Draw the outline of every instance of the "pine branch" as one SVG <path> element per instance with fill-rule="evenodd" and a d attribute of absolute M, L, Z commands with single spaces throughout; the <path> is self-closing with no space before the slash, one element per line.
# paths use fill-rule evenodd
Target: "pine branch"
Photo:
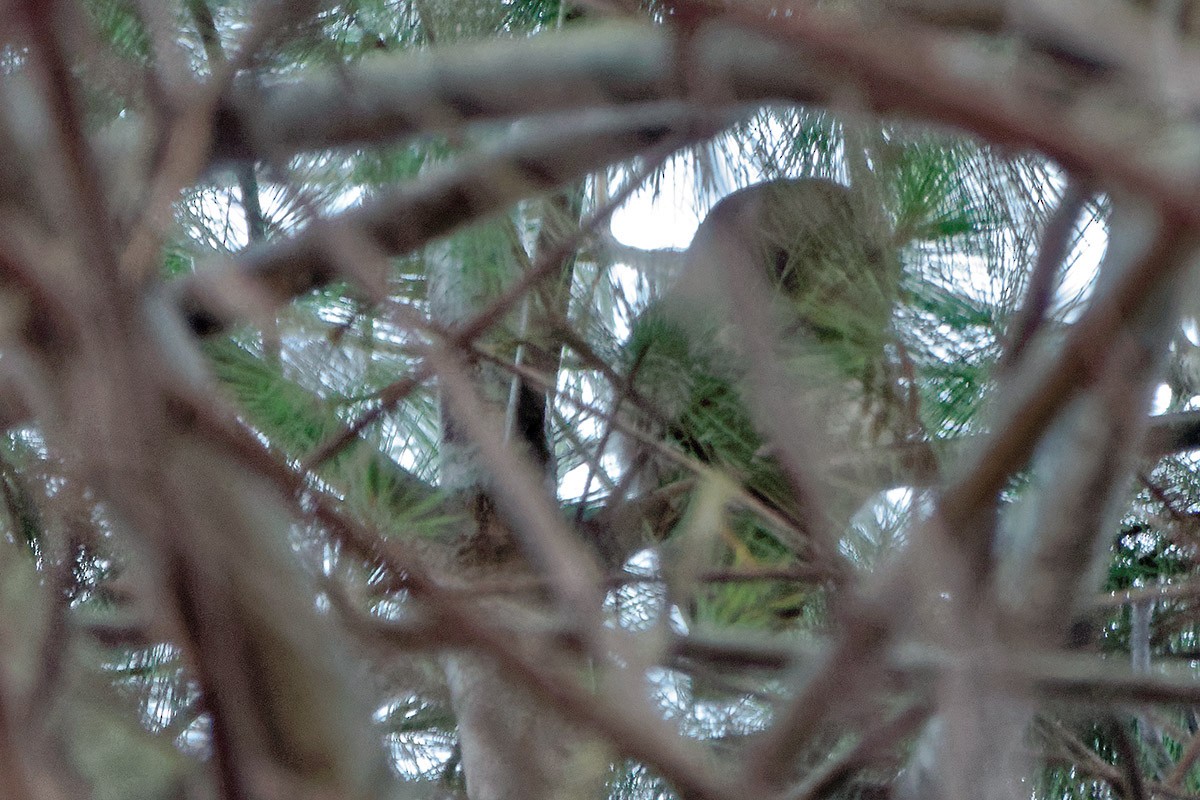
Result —
<path fill-rule="evenodd" d="M 601 113 L 543 123 L 532 130 L 518 132 L 496 148 L 387 194 L 364 206 L 312 226 L 293 238 L 250 249 L 222 268 L 192 275 L 170 289 L 194 332 L 203 335 L 214 333 L 231 322 L 229 309 L 220 306 L 222 280 L 262 285 L 273 302 L 280 303 L 345 276 L 333 259 L 326 237 L 334 225 L 362 235 L 385 255 L 401 255 L 417 249 L 436 238 L 497 213 L 522 200 L 540 195 L 607 165 L 665 145 L 675 147 L 713 135 L 725 120 L 696 112 L 677 102 L 619 112 Z"/>

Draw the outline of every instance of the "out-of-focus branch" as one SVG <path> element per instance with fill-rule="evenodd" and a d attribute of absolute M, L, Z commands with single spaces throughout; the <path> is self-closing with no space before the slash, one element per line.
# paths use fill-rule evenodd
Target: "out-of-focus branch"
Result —
<path fill-rule="evenodd" d="M 842 469 L 880 487 L 913 486 L 928 486 L 936 482 L 936 461 L 927 442 L 910 442 L 861 452 L 844 454 L 832 462 L 836 471 Z M 1149 417 L 1146 427 L 1146 434 L 1141 446 L 1141 457 L 1151 463 L 1165 457 L 1200 448 L 1200 411 L 1182 411 Z M 980 447 L 982 439 L 976 435 L 952 439 L 937 440 L 936 446 L 939 451 L 950 455 Z"/>
<path fill-rule="evenodd" d="M 599 569 L 589 554 L 563 524 L 553 501 L 544 490 L 542 477 L 530 463 L 522 460 L 518 450 L 506 447 L 502 438 L 503 428 L 498 419 L 490 419 L 489 410 L 478 398 L 466 372 L 443 344 L 430 354 L 436 366 L 447 405 L 479 449 L 481 459 L 487 467 L 495 484 L 493 494 L 509 519 L 514 536 L 521 544 L 527 556 L 546 579 L 562 609 L 587 639 L 596 643 L 603 596 Z"/>
<path fill-rule="evenodd" d="M 223 449 L 264 478 L 301 514 L 315 518 L 349 551 L 384 569 L 388 588 L 409 590 L 439 622 L 441 627 L 454 630 L 445 644 L 463 643 L 494 658 L 500 669 L 520 680 L 528 690 L 570 715 L 575 721 L 605 736 L 619 752 L 651 765 L 687 796 L 712 800 L 729 800 L 740 795 L 733 784 L 709 766 L 693 743 L 686 740 L 642 703 L 607 702 L 603 695 L 594 694 L 541 658 L 523 651 L 508 632 L 498 629 L 478 612 L 477 604 L 441 584 L 401 542 L 380 533 L 343 511 L 339 504 L 317 487 L 308 487 L 304 475 L 275 456 L 251 433 L 234 425 L 196 397 L 181 397 L 180 402 L 194 416 L 195 424 Z"/>
<path fill-rule="evenodd" d="M 899 113 L 962 127 L 999 144 L 1039 150 L 1068 168 L 1143 195 L 1191 223 L 1200 222 L 1200 210 L 1191 187 L 1180 183 L 1176 174 L 1143 160 L 1123 141 L 1105 138 L 1107 125 L 1076 121 L 1069 110 L 1042 96 L 961 74 L 966 70 L 951 67 L 938 40 L 909 33 L 892 35 L 810 10 L 796 9 L 792 17 L 767 20 L 742 12 L 737 21 L 759 31 L 758 37 L 722 26 L 697 32 L 688 57 L 707 72 L 712 69 L 714 102 L 758 102 L 775 98 L 803 102 L 821 98 L 813 87 L 835 88 L 851 81 L 865 106 L 880 113 Z M 558 186 L 594 168 L 631 155 L 688 126 L 686 110 L 661 108 L 554 125 L 550 130 L 520 138 L 491 153 L 342 217 L 340 222 L 364 231 L 386 252 L 403 252 L 524 198 Z M 274 296 L 283 300 L 335 278 L 338 273 L 321 246 L 318 230 L 269 247 L 253 250 L 237 263 L 237 273 L 264 280 Z M 511 74 L 552 70 L 556 80 L 545 83 L 566 89 L 571 96 L 589 96 L 585 87 L 612 71 L 594 50 L 591 59 L 571 60 L 566 49 L 547 49 L 547 65 L 532 57 Z M 220 326 L 220 316 L 197 284 L 214 278 L 189 280 L 180 290 L 194 325 L 203 332 Z M 623 100 L 678 95 L 656 70 L 664 65 L 655 60 L 654 79 L 611 96 Z M 497 47 L 476 71 L 505 74 L 497 67 L 518 55 Z M 666 35 L 654 31 L 627 33 L 657 53 L 654 37 Z M 538 100 L 538 109 L 565 107 L 552 97 Z M 709 36 L 722 43 L 711 54 L 703 48 Z M 488 91 L 507 99 L 511 87 L 497 86 Z M 571 64 L 582 78 L 570 85 Z M 730 50 L 725 38 L 741 44 Z M 837 79 L 821 72 L 836 69 Z"/>
<path fill-rule="evenodd" d="M 1108 342 L 1113 334 L 1139 311 L 1151 288 L 1180 271 L 1194 252 L 1194 237 L 1176 220 L 1168 220 L 1162 237 L 1124 274 L 1106 297 L 1098 299 L 1073 329 L 1060 352 L 1045 365 L 1033 365 L 1014 377 L 1014 399 L 995 431 L 973 455 L 968 469 L 947 490 L 943 497 L 940 514 L 951 528 L 968 518 L 982 498 L 994 496 L 1011 473 L 1024 466 L 1042 436 L 1061 410 L 1082 390 L 1099 376 L 1103 363 L 1096 352 L 1099 343 Z"/>
<path fill-rule="evenodd" d="M 246 221 L 249 243 L 255 243 L 266 239 L 266 222 L 261 207 L 255 163 L 252 161 L 240 166 L 236 173 L 237 180 L 241 196 L 241 202 Z M 210 69 L 214 74 L 226 68 L 228 63 L 212 11 L 206 0 L 188 0 L 187 7 L 199 34 L 209 63 Z"/>
<path fill-rule="evenodd" d="M 450 129 L 463 123 L 679 99 L 686 95 L 677 78 L 677 51 L 670 28 L 616 23 L 538 37 L 385 57 L 263 90 L 243 88 L 234 91 L 225 106 L 233 112 L 218 119 L 212 155 L 214 161 L 262 156 L 279 159 L 301 151 L 379 143 L 418 133 Z M 830 81 L 821 77 L 792 48 L 728 26 L 715 26 L 696 35 L 689 45 L 713 85 L 726 87 L 721 102 L 758 102 L 768 99 L 819 100 Z"/>
<path fill-rule="evenodd" d="M 1039 696 L 1049 699 L 1074 699 L 1103 704 L 1166 703 L 1189 704 L 1200 702 L 1200 685 L 1187 674 L 1139 673 L 1124 664 L 1096 659 L 1092 654 L 1018 650 L 976 667 L 984 674 L 1030 686 Z M 698 664 L 729 670 L 756 670 L 768 673 L 810 668 L 827 655 L 828 643 L 782 643 L 765 638 L 709 637 L 700 634 L 674 635 L 663 653 L 662 664 L 686 672 Z M 941 676 L 963 666 L 956 655 L 935 647 L 913 644 L 887 650 L 881 666 L 889 681 L 920 691 L 930 690 Z M 470 633 L 438 626 L 423 618 L 405 623 L 386 622 L 360 615 L 352 622 L 368 633 L 385 638 L 389 647 L 405 651 L 473 646 Z M 541 648 L 574 646 L 566 627 L 522 628 L 482 617 L 473 625 L 488 631 L 498 641 L 525 641 Z M 472 606 L 467 595 L 447 589 L 436 590 L 454 605 L 451 615 L 467 614 Z"/>
<path fill-rule="evenodd" d="M 265 89 L 238 88 L 223 103 L 228 112 L 218 120 L 211 158 L 216 161 L 254 157 L 285 157 L 300 151 L 378 143 L 421 132 L 449 129 L 467 122 L 681 98 L 687 89 L 678 78 L 676 41 L 670 28 L 630 24 L 608 24 L 545 35 L 534 40 L 515 40 L 380 58 Z M 1162 84 L 1194 86 L 1200 70 L 1200 49 L 1179 41 L 1169 75 L 1153 56 L 1164 44 L 1151 16 L 1119 2 L 1103 2 L 1103 11 L 1091 3 L 1023 3 L 1018 10 L 987 0 L 953 3 L 942 0 L 890 0 L 893 9 L 945 25 L 1022 32 L 1047 51 L 1130 73 L 1151 92 Z M 704 85 L 722 102 L 760 103 L 778 100 L 805 103 L 828 103 L 849 74 L 830 73 L 821 53 L 714 18 L 689 33 L 687 58 L 704 77 Z M 920 114 L 919 97 L 907 98 L 895 88 L 862 97 L 878 112 Z M 850 30 L 860 26 L 805 6 L 803 17 Z M 927 36 L 920 50 L 926 56 L 964 56 Z M 902 47 L 893 31 L 861 30 L 894 52 Z M 1003 75 L 987 87 L 991 95 L 1004 92 Z"/>
<path fill-rule="evenodd" d="M 1193 92 L 1200 74 L 1200 47 L 1177 32 L 1165 27 L 1153 15 L 1141 7 L 1115 0 L 1027 0 L 1015 3 L 996 2 L 992 0 L 883 0 L 885 8 L 928 23 L 951 29 L 963 28 L 981 32 L 1020 34 L 1034 47 L 1077 65 L 1089 67 L 1097 74 L 1109 75 L 1118 71 L 1141 87 L 1152 91 L 1162 89 L 1174 94 L 1182 90 Z M 1171 53 L 1167 64 L 1160 56 L 1165 49 Z M 1171 97 L 1195 101 L 1195 96 L 1189 98 Z"/>
<path fill-rule="evenodd" d="M 1200 684 L 1183 671 L 1172 674 L 1135 672 L 1129 665 L 1094 658 L 1094 654 L 1013 649 L 1000 657 L 981 657 L 969 666 L 980 675 L 1028 687 L 1044 698 L 1079 700 L 1104 704 L 1166 703 L 1194 704 L 1200 701 Z M 798 668 L 807 670 L 829 656 L 829 644 L 781 644 L 767 640 L 706 638 L 695 634 L 672 639 L 664 661 L 672 667 L 686 669 L 688 664 L 700 663 L 728 669 L 751 669 L 772 672 Z M 880 671 L 888 678 L 911 688 L 930 689 L 946 674 L 965 667 L 959 654 L 934 647 L 917 644 L 891 647 L 881 654 Z"/>
<path fill-rule="evenodd" d="M 541 120 L 494 149 L 386 195 L 369 204 L 313 226 L 294 238 L 251 249 L 223 268 L 193 275 L 171 288 L 194 332 L 207 335 L 224 327 L 231 318 L 230 309 L 221 307 L 221 281 L 233 277 L 243 283 L 248 279 L 266 288 L 270 300 L 280 303 L 337 279 L 344 274 L 325 241 L 331 225 L 361 234 L 384 254 L 404 254 L 456 229 L 499 212 L 521 200 L 546 192 L 599 168 L 669 142 L 683 144 L 713 135 L 724 121 L 676 102 L 624 111 L 586 115 L 573 119 Z"/>
<path fill-rule="evenodd" d="M 1143 455 L 1148 458 L 1155 459 L 1172 454 L 1200 448 L 1200 412 L 1192 411 L 1184 411 L 1165 414 L 1151 418 L 1146 437 L 1143 444 Z"/>
<path fill-rule="evenodd" d="M 658 248 L 652 249 L 642 248 L 625 244 L 616 239 L 609 231 L 598 242 L 600 252 L 611 261 L 621 263 L 644 272 L 649 272 L 661 275 L 675 275 L 682 267 L 686 258 L 686 250 Z"/>
<path fill-rule="evenodd" d="M 1047 219 L 1041 237 L 1041 244 L 1030 278 L 1025 298 L 1012 324 L 1008 337 L 1010 343 L 1002 358 L 1002 366 L 1010 366 L 1019 361 L 1036 334 L 1042 327 L 1061 273 L 1065 269 L 1067 257 L 1073 244 L 1077 221 L 1092 193 L 1074 181 L 1067 184 L 1058 205 Z"/>
<path fill-rule="evenodd" d="M 1176 175 L 1141 160 L 1124 142 L 1105 139 L 1105 125 L 1077 123 L 1065 108 L 1041 96 L 975 78 L 964 78 L 948 65 L 937 39 L 909 34 L 881 36 L 879 31 L 808 10 L 796 10 L 792 17 L 768 20 L 741 13 L 739 21 L 760 34 L 740 33 L 730 26 L 705 27 L 689 40 L 689 58 L 704 69 L 718 101 L 761 102 L 772 98 L 806 102 L 822 97 L 815 87 L 835 88 L 851 81 L 866 107 L 881 113 L 903 113 L 963 127 L 1000 144 L 1040 150 L 1069 168 L 1140 193 L 1192 222 L 1200 222 L 1200 204 L 1193 203 L 1193 189 L 1179 183 Z M 498 150 L 344 216 L 338 222 L 365 231 L 386 252 L 404 252 L 523 198 L 558 186 L 604 164 L 627 157 L 689 125 L 686 110 L 660 108 L 567 123 L 512 141 Z M 555 95 L 531 101 L 530 109 L 578 107 L 577 97 L 596 98 L 586 87 L 615 81 L 612 64 L 638 58 L 639 46 L 651 66 L 629 72 L 642 77 L 607 95 L 611 101 L 677 96 L 679 92 L 664 78 L 663 32 L 628 30 L 614 41 L 643 44 L 611 53 L 598 43 L 571 56 L 572 48 L 547 45 L 544 57 L 527 57 L 501 47 L 481 51 L 470 76 L 490 75 L 476 87 L 484 96 L 500 98 L 493 105 L 476 99 L 481 115 L 524 109 L 507 103 L 515 93 L 529 98 L 547 90 L 525 87 L 523 76 L 535 76 L 537 86 L 554 86 Z M 263 280 L 277 299 L 289 298 L 337 277 L 338 272 L 323 250 L 318 229 L 287 241 L 251 251 L 237 263 L 236 273 Z M 194 325 L 202 332 L 220 327 L 222 314 L 212 309 L 212 296 L 199 287 L 217 275 L 187 281 L 179 290 Z M 400 104 L 393 98 L 377 107 L 392 115 Z M 341 115 L 315 114 L 311 108 L 303 115 L 306 122 Z M 513 75 L 514 86 L 496 84 L 495 75 Z M 523 63 L 509 71 L 498 68 L 518 57 Z M 820 70 L 838 70 L 836 79 Z"/>

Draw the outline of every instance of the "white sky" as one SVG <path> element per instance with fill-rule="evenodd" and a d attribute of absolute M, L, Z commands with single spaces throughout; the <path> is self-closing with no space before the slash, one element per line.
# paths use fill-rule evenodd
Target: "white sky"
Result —
<path fill-rule="evenodd" d="M 675 158 L 666 165 L 659 193 L 645 187 L 634 193 L 624 205 L 616 211 L 611 220 L 611 232 L 623 244 L 644 249 L 687 248 L 702 219 L 695 209 L 696 194 L 693 176 L 690 171 Z"/>

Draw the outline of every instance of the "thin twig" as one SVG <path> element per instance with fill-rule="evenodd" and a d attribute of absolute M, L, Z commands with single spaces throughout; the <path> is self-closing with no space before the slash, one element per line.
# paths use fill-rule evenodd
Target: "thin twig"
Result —
<path fill-rule="evenodd" d="M 1013 323 L 1009 336 L 1010 345 L 1005 351 L 999 366 L 1004 369 L 1018 363 L 1035 335 L 1042 327 L 1053 296 L 1053 291 L 1059 276 L 1066 265 L 1066 259 L 1075 240 L 1074 234 L 1079 216 L 1092 196 L 1092 192 L 1084 187 L 1076 180 L 1069 180 L 1059 203 L 1047 220 L 1041 238 L 1041 242 L 1023 303 Z"/>
<path fill-rule="evenodd" d="M 448 348 L 459 349 L 469 347 L 482 335 L 511 311 L 541 282 L 553 276 L 564 258 L 576 250 L 591 232 L 606 221 L 633 194 L 644 179 L 666 158 L 677 144 L 673 143 L 665 146 L 662 151 L 649 157 L 647 166 L 640 170 L 606 203 L 581 224 L 577 230 L 540 254 L 538 259 L 505 291 L 461 327 L 445 332 Z M 365 428 L 393 409 L 433 374 L 432 366 L 423 359 L 408 376 L 379 391 L 379 404 L 352 422 L 343 430 L 315 449 L 305 461 L 305 469 L 310 471 L 327 461 L 356 439 Z"/>

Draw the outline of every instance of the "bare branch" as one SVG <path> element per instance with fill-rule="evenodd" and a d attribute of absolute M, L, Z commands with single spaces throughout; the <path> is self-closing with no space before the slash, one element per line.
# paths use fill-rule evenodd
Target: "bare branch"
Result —
<path fill-rule="evenodd" d="M 675 79 L 677 50 L 668 30 L 644 25 L 614 24 L 538 37 L 373 59 L 323 75 L 260 90 L 240 89 L 227 100 L 239 125 L 218 125 L 212 157 L 217 161 L 251 157 L 284 158 L 298 151 L 379 143 L 422 132 L 446 130 L 467 122 L 630 105 L 685 98 L 685 92 Z M 790 48 L 734 28 L 718 26 L 694 39 L 691 46 L 715 85 L 734 87 L 726 100 L 732 103 L 773 99 L 816 100 L 822 84 Z"/>
<path fill-rule="evenodd" d="M 191 277 L 171 289 L 194 331 L 204 335 L 225 327 L 231 315 L 213 304 L 220 294 L 214 286 L 229 272 L 264 284 L 275 302 L 283 302 L 344 276 L 344 271 L 331 257 L 324 239 L 329 226 L 343 226 L 368 238 L 383 254 L 405 254 L 466 224 L 491 216 L 521 200 L 546 192 L 596 169 L 671 142 L 676 146 L 712 135 L 721 123 L 679 104 L 668 104 L 618 113 L 600 114 L 569 120 L 544 120 L 531 131 L 518 134 L 494 149 L 311 228 L 293 238 L 251 249 L 232 263 Z"/>

